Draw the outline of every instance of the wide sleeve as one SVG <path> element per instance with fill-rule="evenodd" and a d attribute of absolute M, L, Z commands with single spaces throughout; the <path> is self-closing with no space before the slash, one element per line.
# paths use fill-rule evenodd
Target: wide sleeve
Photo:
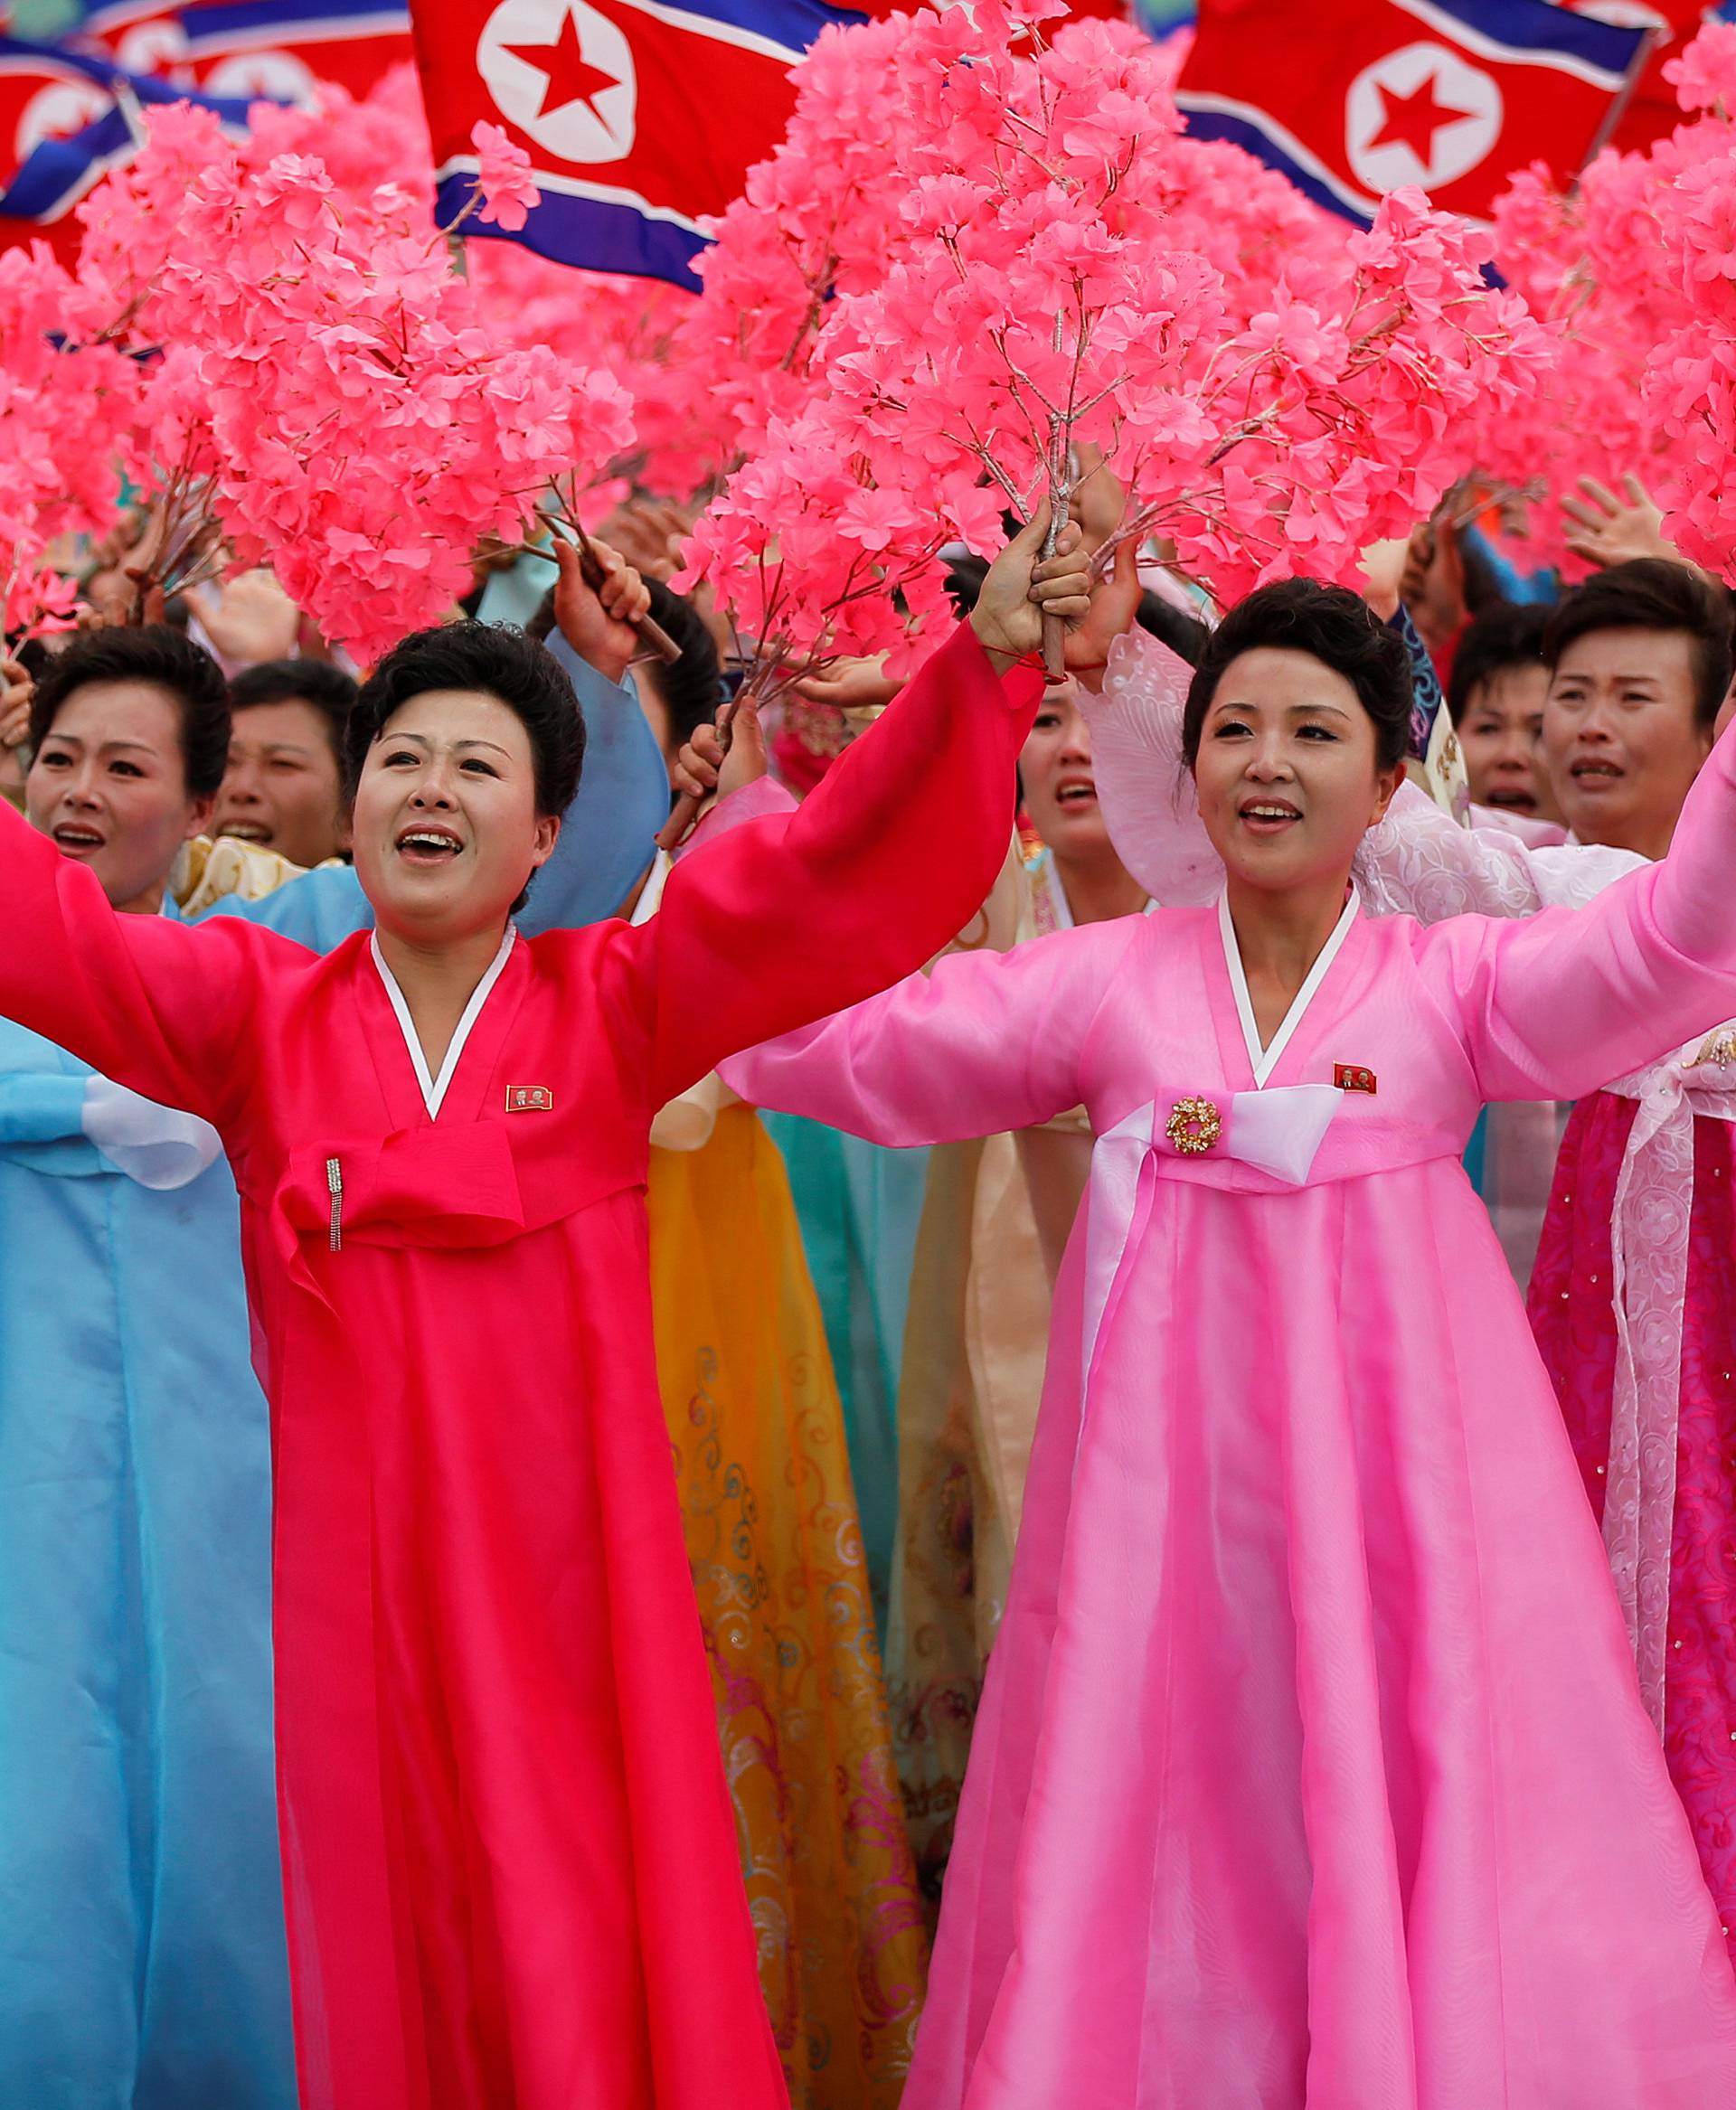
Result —
<path fill-rule="evenodd" d="M 1407 914 L 1428 925 L 1456 916 L 1526 917 L 1550 906 L 1580 906 L 1628 871 L 1641 869 L 1646 862 L 1631 852 L 1593 846 L 1532 847 L 1514 832 L 1497 826 L 1463 827 L 1414 785 L 1401 783 L 1382 821 L 1366 834 L 1355 858 L 1355 873 L 1364 901 L 1374 914 Z"/>
<path fill-rule="evenodd" d="M 550 929 L 576 928 L 614 915 L 656 855 L 656 835 L 669 816 L 670 787 L 665 762 L 632 686 L 611 683 L 576 653 L 557 630 L 547 641 L 548 648 L 571 679 L 585 717 L 586 747 L 579 789 L 565 815 L 554 851 L 532 884 L 528 903 L 517 920 L 527 937 Z"/>
<path fill-rule="evenodd" d="M 1552 908 L 1519 921 L 1466 917 L 1438 925 L 1419 940 L 1420 964 L 1439 1001 L 1457 1013 L 1467 1051 L 1486 1099 L 1573 1098 L 1661 1057 L 1736 1010 L 1736 739 L 1722 738 L 1688 796 L 1667 858 L 1624 875 L 1580 909 Z"/>
<path fill-rule="evenodd" d="M 673 1097 L 727 1056 L 884 990 L 934 956 L 980 906 L 1001 863 L 1015 796 L 1015 760 L 1041 695 L 1041 676 L 1024 668 L 999 679 L 970 627 L 962 624 L 868 731 L 854 742 L 797 812 L 734 827 L 672 872 L 657 917 L 620 937 L 617 955 L 631 983 L 630 1003 L 649 1031 L 648 1081 L 656 1105 Z"/>
<path fill-rule="evenodd" d="M 720 1072 L 733 1091 L 756 1106 L 807 1116 L 884 1145 L 915 1147 L 1040 1126 L 1087 1097 L 1086 1054 L 1093 1023 L 1129 947 L 1141 932 L 1141 918 L 1124 918 L 1037 938 L 1006 952 L 949 954 L 928 975 L 917 975 L 850 1010 L 726 1060 Z"/>
<path fill-rule="evenodd" d="M 8 807 L 0 807 L 0 908 L 9 934 L 0 950 L 0 1013 L 57 1044 L 114 1081 L 171 1107 L 201 1116 L 221 1128 L 244 1097 L 256 1065 L 243 1056 L 261 989 L 281 941 L 235 919 L 193 928 L 162 916 L 116 914 L 92 871 L 61 854 Z"/>

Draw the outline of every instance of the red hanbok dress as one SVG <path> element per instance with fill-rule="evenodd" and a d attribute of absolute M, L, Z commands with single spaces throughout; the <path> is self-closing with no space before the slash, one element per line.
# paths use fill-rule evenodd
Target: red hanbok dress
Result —
<path fill-rule="evenodd" d="M 273 1409 L 278 1801 L 301 2087 L 308 2110 L 764 2110 L 787 2099 L 760 1989 L 654 1361 L 644 1198 L 651 1116 L 731 1052 L 861 999 L 937 952 L 987 891 L 1003 855 L 1016 756 L 1041 687 L 1034 674 L 997 682 L 974 637 L 961 630 L 797 815 L 734 830 L 672 876 L 660 916 L 637 929 L 618 921 L 505 945 L 436 1093 L 428 1092 L 371 939 L 359 936 L 324 958 L 240 920 L 189 926 L 112 913 L 92 875 L 8 812 L 0 816 L 7 939 L 0 958 L 0 1010 L 144 1094 L 206 1116 L 220 1129 L 240 1186 L 257 1357 Z"/>

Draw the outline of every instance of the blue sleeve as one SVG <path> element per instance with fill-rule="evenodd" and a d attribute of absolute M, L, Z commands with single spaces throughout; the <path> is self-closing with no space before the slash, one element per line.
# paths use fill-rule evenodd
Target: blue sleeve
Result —
<path fill-rule="evenodd" d="M 613 684 L 580 657 L 557 631 L 547 639 L 548 647 L 571 679 L 585 716 L 587 738 L 580 789 L 566 815 L 554 852 L 533 883 L 529 902 L 517 922 L 528 937 L 548 929 L 577 928 L 612 916 L 655 856 L 655 835 L 668 818 L 671 795 L 665 761 L 638 702 L 630 674 L 625 685 Z"/>
<path fill-rule="evenodd" d="M 353 868 L 334 866 L 306 872 L 258 900 L 224 897 L 207 909 L 197 920 L 225 915 L 239 917 L 272 930 L 315 952 L 329 953 L 354 933 L 373 928 L 373 913 Z"/>

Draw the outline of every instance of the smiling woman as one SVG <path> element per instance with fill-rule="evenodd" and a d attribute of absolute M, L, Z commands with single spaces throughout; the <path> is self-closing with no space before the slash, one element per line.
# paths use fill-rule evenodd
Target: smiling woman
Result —
<path fill-rule="evenodd" d="M 1590 907 L 1514 923 L 1363 915 L 1351 860 L 1399 781 L 1410 697 L 1401 648 L 1352 594 L 1297 580 L 1253 594 L 1216 632 L 1190 690 L 1184 726 L 1205 828 L 1226 877 L 1217 902 L 1059 931 L 1006 954 L 957 956 L 850 1013 L 723 1066 L 740 1093 L 893 1145 L 933 1144 L 1043 1121 L 1082 1101 L 1096 1137 L 1090 1186 L 1064 1260 L 1011 1587 L 976 1730 L 906 2110 L 1016 2110 L 1033 2103 L 1192 2105 L 1603 2105 L 1666 2110 L 1736 2092 L 1736 1992 L 1684 1815 L 1642 1705 L 1609 1570 L 1510 1273 L 1458 1161 L 1483 1102 L 1574 1095 L 1715 1011 L 1736 968 L 1736 744 L 1724 739 L 1689 802 L 1671 857 L 1615 883 Z"/>
<path fill-rule="evenodd" d="M 105 629 L 80 641 L 51 663 L 33 696 L 30 737 L 35 758 L 25 785 L 27 816 L 66 855 L 94 870 L 112 907 L 122 912 L 154 911 L 162 905 L 167 872 L 182 843 L 201 834 L 209 822 L 226 758 L 231 721 L 221 673 L 208 655 L 171 628 Z"/>
<path fill-rule="evenodd" d="M 235 1165 L 259 1352 L 274 1408 L 274 1605 L 279 1801 L 298 2061 L 308 2110 L 772 2110 L 785 2092 L 763 2006 L 655 1375 L 643 1202 L 652 1115 L 731 1050 L 863 995 L 931 954 L 981 900 L 1003 853 L 1014 760 L 1039 685 L 1013 664 L 1039 645 L 1043 608 L 1076 618 L 1089 593 L 1076 534 L 1040 564 L 1041 521 L 1005 552 L 976 615 L 788 823 L 740 829 L 673 874 L 656 918 L 521 939 L 507 912 L 555 843 L 582 739 L 571 691 L 524 639 L 468 626 L 412 636 L 383 660 L 356 705 L 356 867 L 377 921 L 323 960 L 248 923 L 116 917 L 86 875 L 14 820 L 0 859 L 8 912 L 30 939 L 0 951 L 0 1010 L 52 1033 L 140 1090 L 212 1120 Z"/>

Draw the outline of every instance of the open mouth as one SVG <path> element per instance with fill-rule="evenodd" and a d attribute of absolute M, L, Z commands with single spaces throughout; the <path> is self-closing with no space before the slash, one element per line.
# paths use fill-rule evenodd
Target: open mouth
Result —
<path fill-rule="evenodd" d="M 1056 791 L 1056 804 L 1061 807 L 1075 809 L 1097 805 L 1097 796 L 1093 781 L 1083 779 L 1071 779 L 1061 784 Z"/>
<path fill-rule="evenodd" d="M 1603 760 L 1587 759 L 1573 763 L 1570 773 L 1576 784 L 1590 792 L 1620 781 L 1627 773 L 1618 764 Z"/>
<path fill-rule="evenodd" d="M 462 852 L 464 844 L 456 832 L 438 826 L 422 825 L 405 830 L 398 835 L 394 846 L 399 855 L 410 863 L 432 868 L 454 860 Z"/>
<path fill-rule="evenodd" d="M 1303 819 L 1299 810 L 1282 800 L 1261 799 L 1246 801 L 1238 809 L 1239 819 L 1249 831 L 1257 835 L 1270 836 L 1283 832 Z"/>
<path fill-rule="evenodd" d="M 269 843 L 273 831 L 265 824 L 252 820 L 233 819 L 222 821 L 216 833 L 231 838 L 257 844 Z"/>
<path fill-rule="evenodd" d="M 74 856 L 89 854 L 102 848 L 107 839 L 99 831 L 75 824 L 60 824 L 52 830 L 52 839 L 63 853 Z"/>
<path fill-rule="evenodd" d="M 1514 811 L 1527 815 L 1533 815 L 1537 812 L 1538 802 L 1534 795 L 1519 787 L 1505 787 L 1489 788 L 1482 803 L 1493 809 Z"/>

